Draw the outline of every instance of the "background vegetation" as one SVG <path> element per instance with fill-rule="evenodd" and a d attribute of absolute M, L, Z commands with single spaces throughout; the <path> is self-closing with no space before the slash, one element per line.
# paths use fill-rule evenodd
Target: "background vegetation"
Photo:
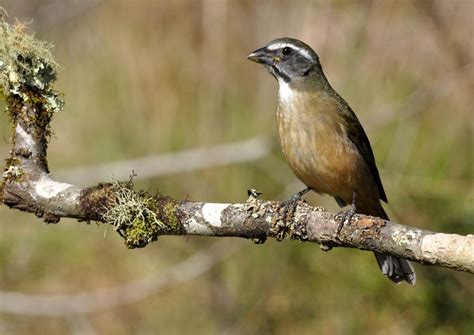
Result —
<path fill-rule="evenodd" d="M 62 65 L 57 88 L 65 93 L 66 110 L 54 118 L 49 158 L 51 172 L 72 168 L 248 139 L 259 135 L 269 138 L 274 148 L 263 158 L 249 162 L 168 175 L 139 182 L 137 188 L 156 189 L 175 198 L 219 202 L 240 202 L 246 199 L 246 189 L 254 185 L 266 198 L 282 200 L 301 188 L 280 154 L 275 125 L 276 82 L 263 69 L 245 59 L 246 54 L 276 37 L 291 36 L 307 41 L 319 54 L 329 80 L 358 114 L 371 140 L 390 202 L 386 209 L 395 221 L 431 230 L 464 234 L 474 232 L 473 143 L 473 1 L 215 1 L 117 1 L 5 0 L 1 3 L 12 17 L 31 22 L 30 27 L 39 38 L 54 42 L 56 60 Z M 81 316 L 50 317 L 0 313 L 0 334 L 63 334 L 68 333 L 131 334 L 181 333 L 209 334 L 471 334 L 474 328 L 474 288 L 472 275 L 415 264 L 419 283 L 414 287 L 393 285 L 380 274 L 371 253 L 338 249 L 324 254 L 315 245 L 269 241 L 260 247 L 248 241 L 226 239 L 229 247 L 238 245 L 240 251 L 197 278 L 170 287 L 133 304 Z M 10 210 L 0 206 L 0 290 L 36 294 L 70 294 L 117 286 L 164 270 L 215 242 L 212 238 L 166 237 L 142 250 L 126 250 L 119 236 L 101 226 L 80 224 L 70 219 L 48 227 L 32 215 Z M 8 158 L 10 126 L 5 115 L 0 116 L 1 158 Z M 307 198 L 310 203 L 338 209 L 332 198 L 314 195 Z M 96 183 L 93 175 L 85 184 Z"/>

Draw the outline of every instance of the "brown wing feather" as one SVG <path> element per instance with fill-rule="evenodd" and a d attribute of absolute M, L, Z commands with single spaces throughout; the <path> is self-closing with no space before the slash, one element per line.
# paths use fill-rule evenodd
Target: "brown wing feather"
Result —
<path fill-rule="evenodd" d="M 380 198 L 383 202 L 388 202 L 382 183 L 376 164 L 374 155 L 368 138 L 363 128 L 355 114 L 345 101 L 341 98 L 344 103 L 344 120 L 347 126 L 347 134 L 352 143 L 355 145 L 364 158 L 369 167 L 370 170 L 378 189 Z"/>

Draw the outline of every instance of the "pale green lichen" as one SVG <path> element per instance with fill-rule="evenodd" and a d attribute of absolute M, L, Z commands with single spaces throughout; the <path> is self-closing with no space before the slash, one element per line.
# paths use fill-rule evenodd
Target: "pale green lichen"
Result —
<path fill-rule="evenodd" d="M 392 238 L 396 243 L 396 244 L 404 247 L 408 247 L 415 241 L 419 239 L 421 235 L 421 231 L 409 229 L 410 228 L 408 228 L 403 227 L 398 230 L 397 230 L 392 234 Z"/>
<path fill-rule="evenodd" d="M 127 247 L 141 247 L 156 239 L 161 231 L 166 231 L 167 227 L 158 217 L 156 213 L 157 209 L 157 204 L 156 199 L 146 194 L 142 194 L 135 192 L 126 182 L 125 184 L 116 182 L 114 186 L 115 191 L 114 194 L 115 200 L 106 210 L 102 217 L 105 222 L 111 225 L 124 236 Z"/>
<path fill-rule="evenodd" d="M 23 102 L 27 102 L 33 98 L 30 92 L 35 92 L 41 100 L 45 110 L 51 113 L 55 113 L 61 111 L 64 105 L 64 101 L 61 95 L 52 89 L 51 85 L 56 79 L 56 73 L 58 65 L 54 60 L 51 53 L 52 45 L 46 42 L 37 40 L 33 35 L 29 35 L 25 33 L 26 26 L 18 21 L 12 25 L 6 22 L 6 13 L 4 9 L 0 7 L 0 86 L 5 97 L 19 96 Z"/>
<path fill-rule="evenodd" d="M 20 180 L 23 175 L 23 171 L 20 167 L 12 165 L 10 165 L 4 172 L 2 176 L 4 179 L 15 180 Z"/>

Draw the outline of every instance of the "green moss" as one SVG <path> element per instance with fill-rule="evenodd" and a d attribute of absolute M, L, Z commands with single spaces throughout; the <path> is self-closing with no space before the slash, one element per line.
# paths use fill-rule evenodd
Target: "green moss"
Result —
<path fill-rule="evenodd" d="M 143 216 L 144 217 L 137 216 L 123 230 L 123 233 L 127 247 L 131 248 L 142 247 L 146 246 L 150 242 L 156 240 L 159 234 L 160 230 L 160 226 L 159 221 L 154 220 L 154 218 Z"/>
<path fill-rule="evenodd" d="M 126 245 L 130 248 L 143 247 L 163 234 L 178 233 L 182 230 L 179 214 L 179 202 L 170 198 L 159 195 L 152 196 L 145 192 L 137 192 L 133 191 L 133 182 L 123 183 L 116 182 L 113 186 L 114 192 L 114 202 L 108 205 L 102 217 L 103 221 L 111 225 L 124 237 Z"/>
<path fill-rule="evenodd" d="M 167 199 L 168 201 L 163 207 L 163 214 L 164 218 L 163 219 L 167 224 L 167 226 L 170 232 L 173 232 L 178 233 L 182 231 L 182 226 L 179 214 L 179 202 L 171 199 Z"/>
<path fill-rule="evenodd" d="M 93 187 L 85 188 L 81 191 L 81 195 L 79 201 L 79 205 L 84 216 L 91 220 L 102 221 L 103 219 L 103 215 L 109 207 L 115 197 L 114 193 L 116 189 L 113 184 L 109 183 L 99 183 L 98 185 Z"/>

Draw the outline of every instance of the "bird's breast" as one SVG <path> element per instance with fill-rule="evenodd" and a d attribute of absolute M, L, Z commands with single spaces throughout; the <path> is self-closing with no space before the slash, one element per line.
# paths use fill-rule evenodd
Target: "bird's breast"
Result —
<path fill-rule="evenodd" d="M 291 168 L 298 178 L 318 192 L 341 196 L 343 191 L 350 197 L 352 193 L 351 188 L 355 181 L 356 175 L 355 171 L 358 167 L 360 159 L 356 149 L 347 136 L 344 126 L 338 114 L 334 104 L 323 99 L 308 98 L 304 93 L 292 92 L 282 96 L 280 90 L 277 109 L 278 128 L 283 152 Z"/>

